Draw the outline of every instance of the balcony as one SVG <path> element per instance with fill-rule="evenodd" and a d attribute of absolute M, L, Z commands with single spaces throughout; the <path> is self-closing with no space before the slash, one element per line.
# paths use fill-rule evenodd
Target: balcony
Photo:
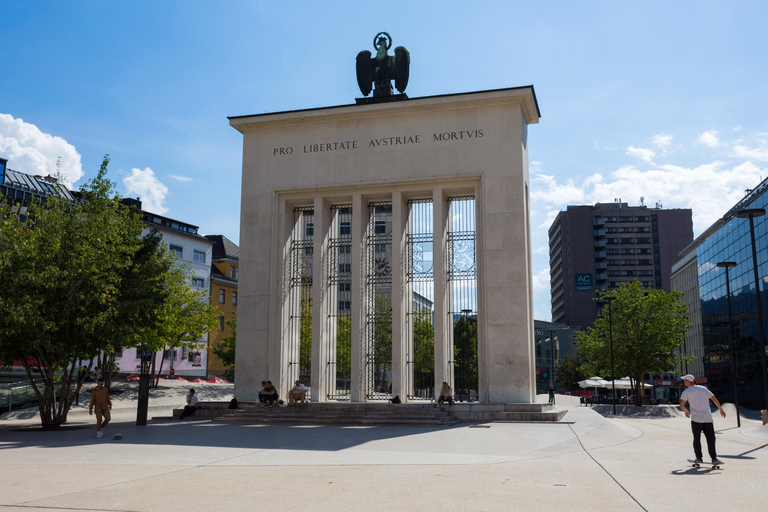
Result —
<path fill-rule="evenodd" d="M 605 224 L 605 219 L 601 217 L 594 217 L 593 220 L 593 225 L 596 227 L 603 227 Z"/>
<path fill-rule="evenodd" d="M 606 234 L 606 230 L 604 229 L 597 229 L 593 230 L 594 237 L 597 238 L 604 237 Z"/>
<path fill-rule="evenodd" d="M 595 269 L 598 270 L 603 270 L 607 269 L 607 264 L 604 262 L 597 262 L 595 265 Z"/>
<path fill-rule="evenodd" d="M 606 281 L 608 276 L 607 277 L 607 273 L 597 273 L 596 276 L 596 281 Z"/>
<path fill-rule="evenodd" d="M 594 242 L 594 246 L 597 248 L 602 248 L 606 247 L 606 240 L 597 240 Z"/>
<path fill-rule="evenodd" d="M 608 256 L 607 255 L 606 251 L 596 251 L 595 254 L 595 259 L 597 260 L 604 259 Z"/>

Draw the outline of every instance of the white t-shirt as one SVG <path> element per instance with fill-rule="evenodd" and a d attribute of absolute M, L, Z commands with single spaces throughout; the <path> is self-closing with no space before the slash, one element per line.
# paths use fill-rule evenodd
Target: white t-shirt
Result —
<path fill-rule="evenodd" d="M 690 419 L 695 422 L 700 423 L 713 423 L 713 419 L 709 403 L 710 397 L 715 396 L 706 387 L 698 385 L 685 388 L 681 396 L 681 401 L 687 400 L 690 408 L 691 415 Z"/>
<path fill-rule="evenodd" d="M 195 407 L 198 403 L 198 399 L 197 395 L 193 395 L 189 398 L 188 405 L 191 407 Z"/>
<path fill-rule="evenodd" d="M 291 389 L 294 391 L 307 391 L 307 390 L 306 386 L 300 383 L 300 384 L 296 385 Z"/>

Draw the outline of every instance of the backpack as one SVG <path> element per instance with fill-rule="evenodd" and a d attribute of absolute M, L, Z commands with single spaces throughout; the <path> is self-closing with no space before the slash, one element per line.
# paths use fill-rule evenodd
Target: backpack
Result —
<path fill-rule="evenodd" d="M 238 402 L 236 398 L 232 398 L 232 399 L 230 402 L 228 409 L 238 409 Z"/>
<path fill-rule="evenodd" d="M 401 404 L 401 400 L 399 396 L 400 395 L 396 395 L 389 401 L 393 404 Z"/>

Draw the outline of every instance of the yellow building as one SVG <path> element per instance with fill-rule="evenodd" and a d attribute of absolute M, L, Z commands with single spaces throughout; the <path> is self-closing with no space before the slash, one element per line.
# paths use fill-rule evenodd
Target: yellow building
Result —
<path fill-rule="evenodd" d="M 236 319 L 237 309 L 237 297 L 239 270 L 239 247 L 223 235 L 206 235 L 207 239 L 213 242 L 210 294 L 211 304 L 219 309 L 219 324 L 209 335 L 208 353 L 208 375 L 222 376 L 227 369 L 219 358 L 213 354 L 212 349 L 218 346 L 222 339 L 232 334 L 232 329 L 226 324 L 229 320 Z"/>

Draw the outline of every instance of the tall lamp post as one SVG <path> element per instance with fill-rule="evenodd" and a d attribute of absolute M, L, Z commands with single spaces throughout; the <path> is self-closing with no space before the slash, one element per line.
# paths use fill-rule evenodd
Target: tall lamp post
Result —
<path fill-rule="evenodd" d="M 752 258 L 756 291 L 758 321 L 759 343 L 759 351 L 761 356 L 764 390 L 765 408 L 768 409 L 768 366 L 766 362 L 765 343 L 762 308 L 760 290 L 760 286 L 754 229 L 754 217 L 759 217 L 765 215 L 766 210 L 762 208 L 750 208 L 741 210 L 737 213 L 737 217 L 749 219 L 752 253 Z"/>
<path fill-rule="evenodd" d="M 612 311 L 611 304 L 615 297 L 609 296 L 604 296 L 599 300 L 604 303 L 608 302 L 609 318 L 609 338 L 611 358 L 611 370 L 612 392 L 613 415 L 616 416 L 616 397 L 615 378 L 614 357 L 614 353 L 612 335 Z"/>
<path fill-rule="evenodd" d="M 738 392 L 738 386 L 737 369 L 735 345 L 733 330 L 733 326 L 731 302 L 731 295 L 729 281 L 729 269 L 735 267 L 737 263 L 730 261 L 716 263 L 716 266 L 725 269 L 726 279 L 727 305 L 729 328 L 730 352 L 731 357 L 734 395 L 734 399 L 737 417 L 737 427 L 740 427 L 739 397 Z"/>

